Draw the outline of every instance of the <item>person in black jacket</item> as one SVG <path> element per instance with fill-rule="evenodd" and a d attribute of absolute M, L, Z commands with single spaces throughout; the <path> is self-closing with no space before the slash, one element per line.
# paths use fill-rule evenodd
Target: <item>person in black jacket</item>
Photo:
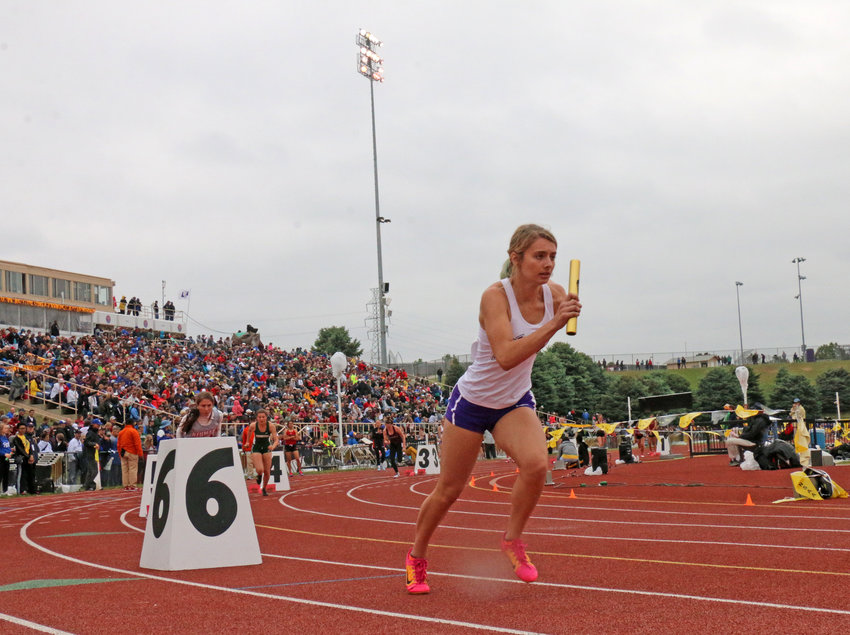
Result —
<path fill-rule="evenodd" d="M 100 426 L 98 420 L 93 420 L 89 427 L 83 443 L 83 458 L 85 469 L 85 478 L 83 490 L 96 490 L 94 480 L 98 473 L 98 467 L 96 458 L 96 453 L 99 447 L 100 441 L 100 437 L 99 430 Z"/>
<path fill-rule="evenodd" d="M 769 418 L 763 414 L 757 414 L 744 421 L 744 430 L 738 435 L 731 434 L 726 440 L 727 449 L 730 460 L 730 465 L 735 466 L 739 465 L 743 460 L 743 452 L 748 449 L 753 450 L 755 455 L 757 452 L 757 448 L 763 444 L 764 439 L 764 435 L 770 424 Z"/>

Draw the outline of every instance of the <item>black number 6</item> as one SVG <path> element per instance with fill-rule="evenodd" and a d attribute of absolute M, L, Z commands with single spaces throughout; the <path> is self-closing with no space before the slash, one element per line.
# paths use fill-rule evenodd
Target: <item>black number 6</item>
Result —
<path fill-rule="evenodd" d="M 170 492 L 165 481 L 167 475 L 175 467 L 175 451 L 173 450 L 166 455 L 164 460 L 158 466 L 158 471 L 152 507 L 153 511 L 152 526 L 154 537 L 159 538 L 162 534 L 168 521 L 170 505 Z M 161 513 L 160 506 L 162 507 Z"/>
<path fill-rule="evenodd" d="M 212 475 L 219 470 L 234 465 L 232 448 L 227 447 L 212 451 L 202 457 L 191 470 L 186 485 L 186 510 L 191 523 L 203 536 L 214 537 L 220 535 L 229 529 L 236 517 L 238 507 L 235 495 L 229 487 L 220 481 L 210 481 Z M 211 499 L 216 501 L 218 508 L 214 514 L 208 513 L 207 504 Z"/>

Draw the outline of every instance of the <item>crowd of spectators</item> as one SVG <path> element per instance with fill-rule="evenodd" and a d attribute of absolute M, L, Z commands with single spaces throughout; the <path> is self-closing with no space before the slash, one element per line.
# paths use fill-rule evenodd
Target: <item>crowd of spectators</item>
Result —
<path fill-rule="evenodd" d="M 114 416 L 119 423 L 129 419 L 141 424 L 143 433 L 157 433 L 164 424 L 173 422 L 198 392 L 205 390 L 216 396 L 218 409 L 225 413 L 225 422 L 248 422 L 259 409 L 265 409 L 280 425 L 289 419 L 297 423 L 337 423 L 336 381 L 331 372 L 329 356 L 301 349 L 287 351 L 271 346 L 253 348 L 210 336 L 182 339 L 163 339 L 148 331 L 107 331 L 79 337 L 56 337 L 43 333 L 11 328 L 0 330 L 0 367 L 17 364 L 42 367 L 44 375 L 56 378 L 52 383 L 33 372 L 24 383 L 17 379 L 18 398 L 33 392 L 72 406 L 81 423 L 96 417 L 105 422 Z M 409 377 L 404 370 L 376 368 L 360 360 L 352 359 L 342 384 L 342 421 L 368 423 L 391 417 L 397 424 L 438 421 L 444 395 L 441 386 L 421 378 Z"/>

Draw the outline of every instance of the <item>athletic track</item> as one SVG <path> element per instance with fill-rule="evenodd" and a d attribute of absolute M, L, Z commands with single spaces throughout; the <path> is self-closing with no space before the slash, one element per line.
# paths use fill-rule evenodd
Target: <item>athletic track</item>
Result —
<path fill-rule="evenodd" d="M 728 467 L 726 457 L 646 461 L 640 465 L 615 466 L 606 477 L 589 477 L 580 472 L 555 472 L 555 485 L 547 487 L 524 536 L 541 578 L 532 585 L 516 580 L 498 547 L 516 474 L 512 464 L 501 461 L 478 462 L 474 478 L 435 535 L 429 554 L 430 596 L 408 596 L 404 588 L 403 557 L 411 542 L 418 505 L 432 489 L 436 477 L 406 475 L 394 480 L 391 472 L 351 471 L 294 477 L 290 491 L 267 497 L 249 494 L 264 562 L 258 566 L 167 572 L 139 569 L 145 519 L 138 518 L 139 494 L 119 490 L 0 499 L 0 538 L 3 548 L 0 578 L 0 632 L 144 633 L 307 632 L 368 633 L 665 633 L 850 632 L 850 499 L 771 504 L 792 494 L 789 471 L 747 472 Z M 850 469 L 827 468 L 837 482 L 850 490 Z M 749 494 L 755 506 L 744 505 Z"/>

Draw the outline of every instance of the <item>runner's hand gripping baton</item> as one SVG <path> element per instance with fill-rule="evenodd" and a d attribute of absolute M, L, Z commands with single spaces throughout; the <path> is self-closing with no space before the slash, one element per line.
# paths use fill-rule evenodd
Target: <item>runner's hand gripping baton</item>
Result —
<path fill-rule="evenodd" d="M 579 289 L 580 267 L 580 260 L 574 259 L 570 261 L 569 282 L 568 293 L 578 297 Z M 577 317 L 573 317 L 568 320 L 566 328 L 567 335 L 575 335 L 577 332 Z"/>

